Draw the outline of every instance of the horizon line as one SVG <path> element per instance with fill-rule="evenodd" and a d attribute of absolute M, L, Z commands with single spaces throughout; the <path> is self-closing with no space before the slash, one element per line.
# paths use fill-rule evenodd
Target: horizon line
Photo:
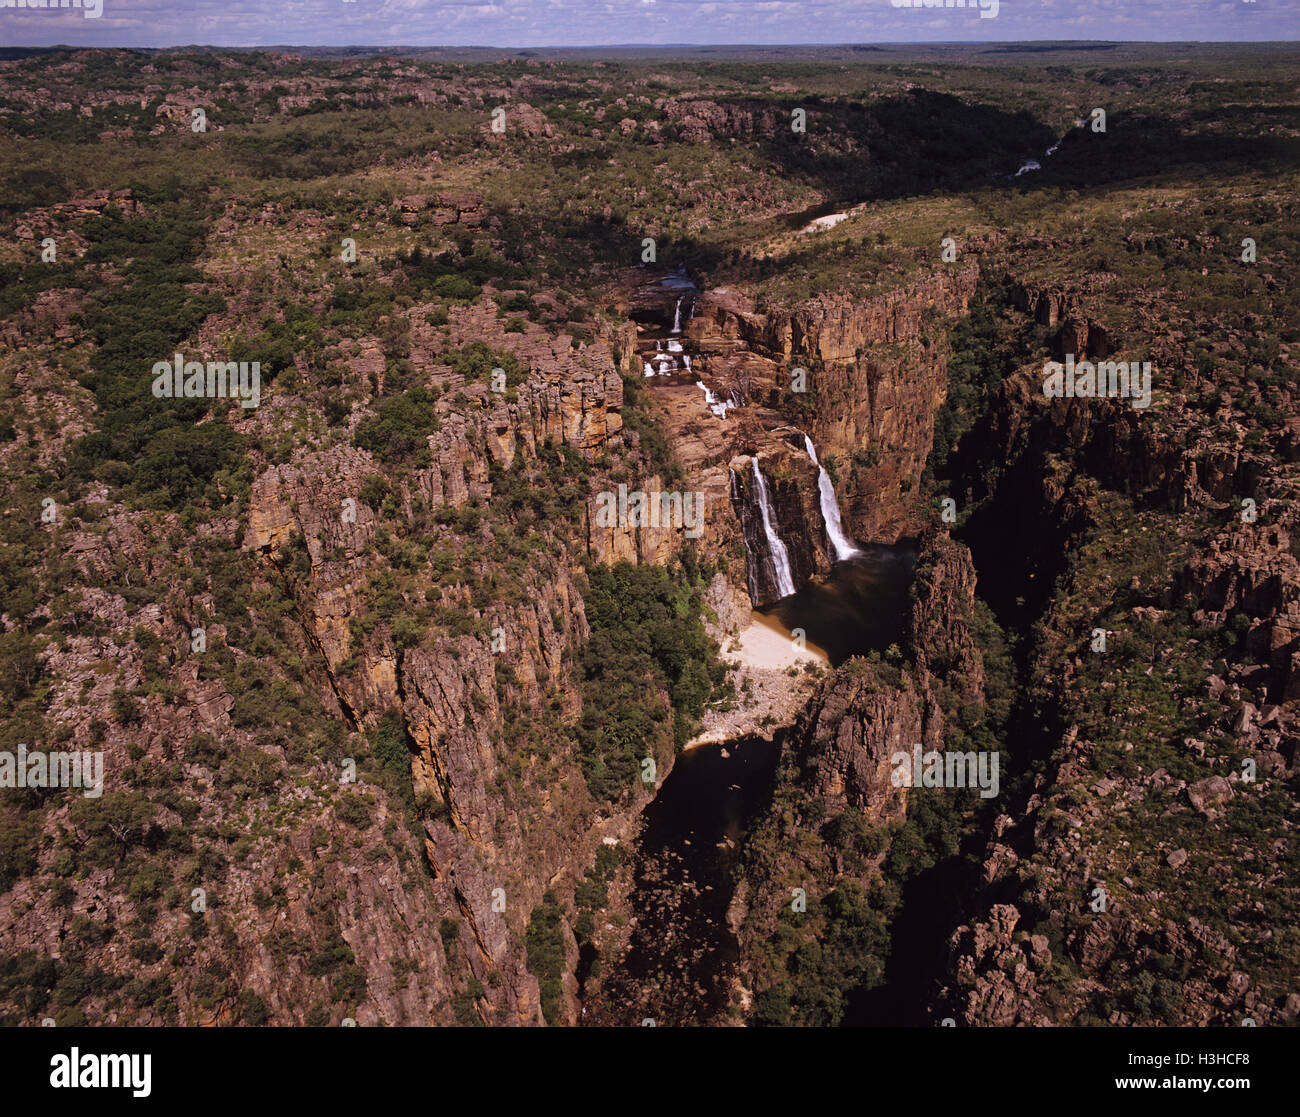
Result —
<path fill-rule="evenodd" d="M 10 44 L 0 50 L 145 50 L 160 51 L 194 49 L 268 50 L 337 49 L 372 50 L 436 49 L 455 50 L 547 51 L 661 49 L 769 49 L 812 48 L 974 46 L 1055 44 L 1104 45 L 1219 45 L 1232 46 L 1300 44 L 1300 35 L 1289 39 L 1034 39 L 946 40 L 890 40 L 823 42 L 678 42 L 669 43 L 633 42 L 575 45 L 512 45 L 428 43 L 275 43 L 241 44 L 210 42 L 175 43 L 162 46 L 139 44 L 82 44 L 60 43 L 45 45 Z"/>

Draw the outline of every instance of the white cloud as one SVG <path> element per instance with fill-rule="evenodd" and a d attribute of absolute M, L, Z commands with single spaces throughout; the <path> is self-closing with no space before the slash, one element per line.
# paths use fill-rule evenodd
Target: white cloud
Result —
<path fill-rule="evenodd" d="M 287 0 L 278 4 L 273 0 L 104 0 L 103 18 L 86 21 L 77 10 L 42 11 L 0 10 L 0 40 L 20 45 L 50 45 L 64 41 L 82 45 L 161 46 L 203 41 L 219 44 L 355 44 L 552 46 L 665 41 L 708 43 L 759 41 L 767 43 L 1084 38 L 1099 39 L 1296 39 L 1300 24 L 1285 9 L 1293 0 L 1161 0 L 1138 5 L 1134 0 L 1002 0 L 997 20 L 981 20 L 962 10 L 894 9 L 888 0 L 706 0 L 386 0 Z"/>

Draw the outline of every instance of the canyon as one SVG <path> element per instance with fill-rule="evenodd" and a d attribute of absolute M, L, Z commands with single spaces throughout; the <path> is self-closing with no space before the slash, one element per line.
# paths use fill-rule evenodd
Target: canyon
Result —
<path fill-rule="evenodd" d="M 0 142 L 13 148 L 0 227 L 0 473 L 8 486 L 0 558 L 0 746 L 103 753 L 103 796 L 11 787 L 0 798 L 0 1022 L 11 1024 L 580 1026 L 1293 1025 L 1300 1014 L 1296 791 L 1300 770 L 1300 446 L 1294 100 L 1288 57 L 1242 52 L 1255 84 L 1222 115 L 1223 58 L 1192 46 L 1152 63 L 1061 55 L 1052 70 L 979 59 L 947 75 L 947 47 L 878 59 L 837 48 L 730 62 L 293 54 L 81 51 L 0 59 Z M 261 370 L 256 406 L 151 395 L 149 368 L 175 353 Z M 1151 361 L 1151 403 L 1044 395 L 1046 361 Z M 893 758 L 914 750 L 998 760 L 998 788 L 900 786 Z M 1117 87 L 1136 106 L 1099 134 L 1071 122 Z M 634 494 L 682 515 L 632 516 Z M 189 132 L 191 103 L 206 105 L 212 131 Z"/>

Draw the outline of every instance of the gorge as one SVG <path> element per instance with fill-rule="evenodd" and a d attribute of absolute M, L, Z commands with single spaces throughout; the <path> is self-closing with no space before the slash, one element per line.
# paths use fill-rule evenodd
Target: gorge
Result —
<path fill-rule="evenodd" d="M 0 57 L 0 195 L 0 754 L 100 755 L 103 795 L 66 788 L 0 788 L 0 1025 L 433 1026 L 853 1025 L 1274 1027 L 1300 1020 L 1300 523 L 1300 308 L 1295 51 L 1284 43 L 962 48 L 951 45 L 581 51 L 54 50 Z M 258 402 L 152 394 L 150 368 L 178 352 L 213 368 L 258 368 Z M 1043 395 L 1051 362 L 1152 368 L 1149 400 Z M 998 774 L 996 794 L 938 778 L 896 787 L 892 758 L 921 750 Z M 1107 131 L 1083 125 L 1106 105 Z"/>

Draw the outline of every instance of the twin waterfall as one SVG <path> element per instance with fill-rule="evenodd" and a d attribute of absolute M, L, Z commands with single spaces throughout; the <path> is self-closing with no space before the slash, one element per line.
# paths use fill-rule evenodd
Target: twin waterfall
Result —
<path fill-rule="evenodd" d="M 759 466 L 757 455 L 752 459 L 757 501 L 776 578 L 777 587 L 781 598 L 796 593 L 788 552 L 774 526 L 774 518 L 771 507 L 770 498 L 763 475 Z"/>
<path fill-rule="evenodd" d="M 752 459 L 756 498 L 775 575 L 776 588 L 782 598 L 796 592 L 788 551 L 775 526 L 775 516 L 765 479 L 756 454 Z M 844 531 L 833 484 L 825 468 L 821 466 L 810 438 L 805 434 L 804 441 L 806 450 L 813 464 L 818 467 L 820 505 L 828 539 L 835 561 L 842 561 L 860 553 Z"/>
<path fill-rule="evenodd" d="M 750 448 L 753 481 L 742 497 L 739 476 L 732 474 L 732 500 L 741 522 L 748 555 L 747 573 L 752 601 L 767 603 L 796 594 L 799 583 L 825 567 L 825 556 L 832 564 L 852 559 L 861 553 L 846 533 L 831 477 L 820 462 L 810 436 L 783 424 L 763 434 L 804 451 L 817 469 L 820 511 L 825 527 L 825 547 L 803 536 L 815 519 L 803 492 L 780 492 L 780 509 L 760 465 L 758 445 Z M 702 394 L 705 407 L 718 420 L 727 421 L 729 410 L 747 405 L 744 389 L 725 385 L 729 377 L 711 387 L 709 350 L 698 339 L 686 337 L 689 322 L 693 320 L 700 293 L 684 269 L 676 269 L 646 284 L 643 301 L 637 304 L 638 338 L 636 349 L 645 377 L 652 386 L 674 389 L 692 385 Z M 715 450 L 729 446 L 734 454 L 746 431 L 723 435 Z M 787 529 L 800 532 L 788 548 L 781 536 L 779 511 L 788 519 Z M 674 404 L 679 409 L 687 406 L 679 395 Z"/>
<path fill-rule="evenodd" d="M 820 503 L 828 538 L 837 561 L 846 559 L 858 553 L 857 549 L 848 538 L 843 530 L 841 516 L 831 479 L 825 468 L 821 466 L 810 438 L 806 434 L 804 438 L 806 450 L 814 465 L 818 465 Z"/>

